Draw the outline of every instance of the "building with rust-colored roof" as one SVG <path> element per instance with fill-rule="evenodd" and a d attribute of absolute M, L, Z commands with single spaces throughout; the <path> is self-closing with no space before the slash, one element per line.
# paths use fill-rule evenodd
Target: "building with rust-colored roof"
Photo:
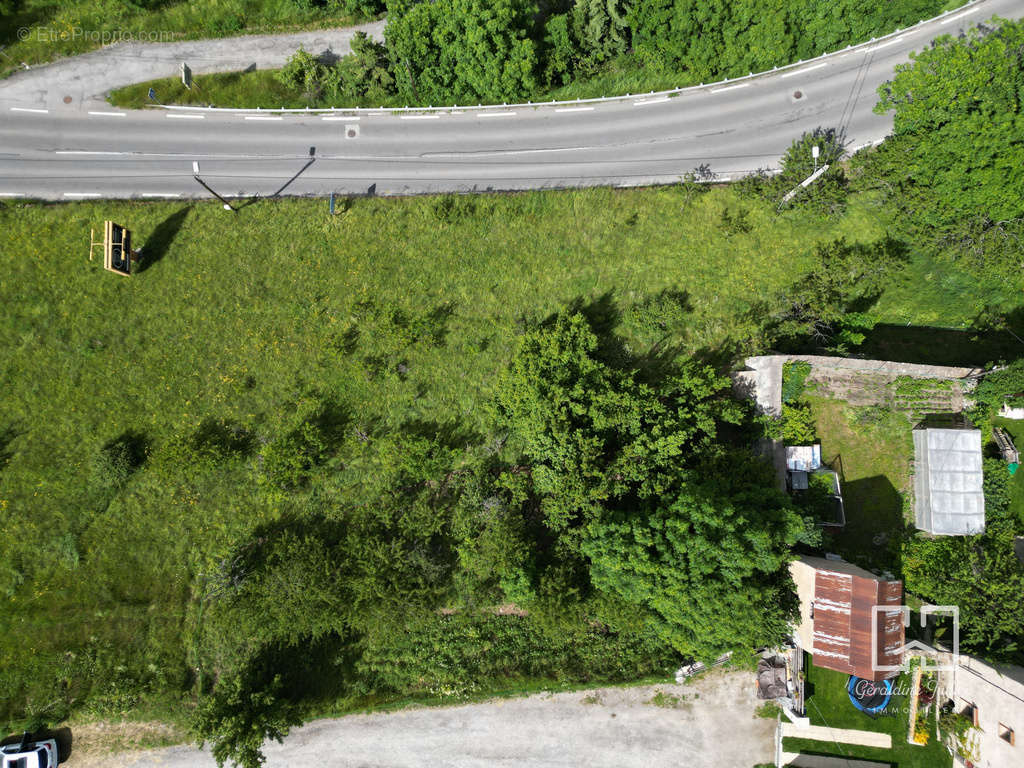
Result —
<path fill-rule="evenodd" d="M 898 672 L 887 668 L 897 667 L 901 663 L 904 640 L 904 627 L 900 607 L 902 603 L 902 582 L 885 580 L 848 562 L 814 557 L 802 557 L 791 564 L 791 571 L 800 600 L 801 622 L 795 633 L 799 645 L 812 656 L 815 665 L 875 681 L 895 676 Z"/>

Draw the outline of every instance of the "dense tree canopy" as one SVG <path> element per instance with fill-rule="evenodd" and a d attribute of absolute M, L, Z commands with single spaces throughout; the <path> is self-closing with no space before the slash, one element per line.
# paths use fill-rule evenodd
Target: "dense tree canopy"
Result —
<path fill-rule="evenodd" d="M 1015 554 L 1015 534 L 1021 533 L 1021 522 L 1009 509 L 1007 468 L 1001 460 L 987 459 L 984 464 L 985 479 L 986 531 L 978 536 L 913 537 L 904 547 L 903 565 L 907 590 L 935 604 L 960 606 L 960 643 L 965 649 L 991 657 L 1011 658 L 1021 651 L 1024 640 L 1024 566 Z"/>
<path fill-rule="evenodd" d="M 526 454 L 548 527 L 575 543 L 586 558 L 593 587 L 652 612 L 651 622 L 682 653 L 709 658 L 726 650 L 766 643 L 782 638 L 791 606 L 784 598 L 789 580 L 784 571 L 790 546 L 805 535 L 805 525 L 785 496 L 773 489 L 770 474 L 747 454 L 723 454 L 719 433 L 722 423 L 738 420 L 739 410 L 727 395 L 727 383 L 710 368 L 691 362 L 663 373 L 653 382 L 643 382 L 608 340 L 603 344 L 583 313 L 559 315 L 551 324 L 526 334 L 498 394 L 499 412 Z"/>
<path fill-rule="evenodd" d="M 930 0 L 904 0 L 900 2 L 878 3 L 867 0 L 841 0 L 828 4 L 809 0 L 772 0 L 766 3 L 747 0 L 642 0 L 633 4 L 630 19 L 634 46 L 641 61 L 648 66 L 688 70 L 694 78 L 706 82 L 722 76 L 734 77 L 834 51 L 850 43 L 868 39 L 880 30 L 889 30 L 933 15 L 940 5 Z"/>
<path fill-rule="evenodd" d="M 910 235 L 971 265 L 1008 274 L 1020 270 L 1024 209 L 1024 117 L 1020 95 L 1024 82 L 1024 23 L 1003 22 L 994 27 L 981 26 L 960 38 L 942 37 L 932 47 L 916 54 L 912 63 L 898 66 L 895 78 L 880 88 L 879 111 L 894 110 L 894 137 L 865 160 L 865 184 L 888 191 L 890 203 L 898 207 L 901 221 Z"/>
<path fill-rule="evenodd" d="M 588 526 L 583 549 L 591 561 L 591 576 L 596 586 L 655 611 L 659 631 L 682 653 L 709 659 L 727 651 L 779 643 L 786 636 L 795 605 L 785 568 L 791 546 L 806 535 L 805 524 L 790 506 L 787 498 L 772 487 L 770 473 L 752 457 L 739 455 L 720 462 L 706 474 L 720 480 L 689 485 L 639 511 L 613 510 Z M 723 476 L 740 479 L 722 481 Z"/>
<path fill-rule="evenodd" d="M 678 485 L 699 458 L 712 450 L 720 421 L 738 421 L 740 410 L 726 395 L 728 382 L 705 365 L 686 364 L 654 386 L 638 380 L 637 372 L 614 367 L 600 357 L 599 340 L 585 316 L 578 314 L 558 316 L 550 327 L 543 327 L 526 334 L 497 395 L 498 411 L 530 459 L 535 488 L 542 497 L 548 526 L 557 531 L 593 519 L 609 499 L 655 498 Z"/>
<path fill-rule="evenodd" d="M 529 35 L 537 5 L 529 0 L 440 0 L 436 2 L 412 3 L 407 0 L 393 0 L 389 4 L 389 20 L 385 33 L 394 76 L 400 93 L 412 103 L 425 104 L 471 103 L 479 101 L 494 102 L 517 99 L 535 89 L 538 64 L 535 44 Z"/>
<path fill-rule="evenodd" d="M 409 103 L 422 105 L 526 100 L 546 87 L 555 87 L 596 74 L 612 63 L 679 75 L 681 84 L 742 75 L 827 52 L 935 14 L 941 4 L 935 0 L 904 0 L 883 4 L 844 0 L 826 5 L 814 0 L 774 0 L 768 4 L 727 0 L 565 0 L 540 4 L 532 0 L 432 0 L 390 0 L 385 34 L 392 78 L 399 95 Z"/>

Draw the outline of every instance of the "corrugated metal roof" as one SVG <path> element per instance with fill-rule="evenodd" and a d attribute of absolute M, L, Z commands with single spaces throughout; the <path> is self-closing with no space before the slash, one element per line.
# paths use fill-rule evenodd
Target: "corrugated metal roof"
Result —
<path fill-rule="evenodd" d="M 914 430 L 915 462 L 915 519 L 917 527 L 930 533 L 942 535 L 966 535 L 983 532 L 985 525 L 981 441 L 980 429 L 926 428 Z"/>
<path fill-rule="evenodd" d="M 818 567 L 815 573 L 815 591 L 813 611 L 813 654 L 816 665 L 871 680 L 879 680 L 893 674 L 875 670 L 876 666 L 894 666 L 900 663 L 904 638 L 904 628 L 899 608 L 902 598 L 902 581 L 886 581 L 849 572 L 851 568 L 840 570 Z M 872 657 L 872 629 L 875 606 L 892 606 L 894 610 L 881 612 L 877 621 L 876 658 Z"/>

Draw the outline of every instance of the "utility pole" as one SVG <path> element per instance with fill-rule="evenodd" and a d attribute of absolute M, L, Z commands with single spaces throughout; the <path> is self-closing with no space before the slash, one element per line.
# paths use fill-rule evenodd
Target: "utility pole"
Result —
<path fill-rule="evenodd" d="M 199 164 L 197 161 L 193 161 L 193 174 L 196 181 L 219 200 L 223 203 L 223 208 L 237 213 L 237 209 L 231 206 L 228 201 L 213 189 L 204 181 L 199 177 Z"/>

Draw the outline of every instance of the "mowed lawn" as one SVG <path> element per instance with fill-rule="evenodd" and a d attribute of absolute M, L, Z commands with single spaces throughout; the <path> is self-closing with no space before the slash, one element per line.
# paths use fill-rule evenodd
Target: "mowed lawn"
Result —
<path fill-rule="evenodd" d="M 934 707 L 928 717 L 929 744 L 925 745 L 909 744 L 907 738 L 909 723 L 909 695 L 899 695 L 910 690 L 912 677 L 907 673 L 901 674 L 894 683 L 894 693 L 885 711 L 874 718 L 856 709 L 850 701 L 846 689 L 849 675 L 807 664 L 807 689 L 808 695 L 806 713 L 812 724 L 836 728 L 888 733 L 892 739 L 892 749 L 873 748 L 806 739 L 788 738 L 783 740 L 784 751 L 878 761 L 896 768 L 946 768 L 952 764 L 952 758 L 946 749 L 936 738 Z"/>
<path fill-rule="evenodd" d="M 906 518 L 905 505 L 910 489 L 913 454 L 912 423 L 905 413 L 880 407 L 853 407 L 844 401 L 811 395 L 811 403 L 822 448 L 822 459 L 842 472 L 846 525 L 840 532 L 829 535 L 828 547 L 864 567 L 886 569 L 899 573 L 899 547 Z"/>
<path fill-rule="evenodd" d="M 1012 477 L 1009 484 L 1010 498 L 1010 508 L 1024 526 L 1024 470 L 1018 469 Z M 1024 421 L 999 418 L 995 418 L 992 425 L 1006 430 L 1018 451 L 1024 449 Z"/>

